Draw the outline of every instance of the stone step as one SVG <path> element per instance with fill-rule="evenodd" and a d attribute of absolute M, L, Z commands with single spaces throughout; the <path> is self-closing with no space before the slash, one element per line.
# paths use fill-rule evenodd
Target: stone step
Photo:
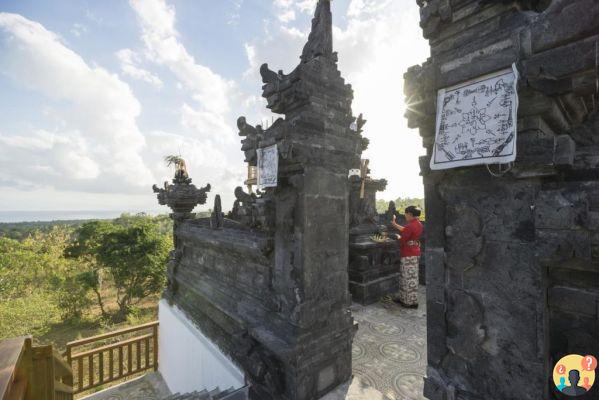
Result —
<path fill-rule="evenodd" d="M 247 388 L 237 389 L 231 388 L 221 391 L 218 387 L 210 391 L 205 390 L 199 391 L 195 391 L 190 393 L 182 394 L 177 393 L 166 397 L 162 400 L 247 400 Z"/>

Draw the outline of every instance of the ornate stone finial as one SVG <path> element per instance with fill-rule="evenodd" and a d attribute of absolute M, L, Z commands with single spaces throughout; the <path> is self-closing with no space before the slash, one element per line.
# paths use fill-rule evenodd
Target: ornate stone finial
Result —
<path fill-rule="evenodd" d="M 157 195 L 158 201 L 160 205 L 166 205 L 172 209 L 175 217 L 189 217 L 194 208 L 199 204 L 205 204 L 207 198 L 207 194 L 212 187 L 208 183 L 204 188 L 198 189 L 195 185 L 191 184 L 192 180 L 189 176 L 186 167 L 185 161 L 180 156 L 169 156 L 164 159 L 168 165 L 175 165 L 175 175 L 172 181 L 174 184 L 169 184 L 165 181 L 164 188 L 160 188 L 156 185 L 153 185 L 153 190 Z"/>
<path fill-rule="evenodd" d="M 255 127 L 247 123 L 246 118 L 242 116 L 237 119 L 237 126 L 239 130 L 239 136 L 243 137 L 242 141 L 242 150 L 245 155 L 245 161 L 251 166 L 256 166 L 257 158 L 256 150 L 260 139 L 261 141 L 263 134 L 262 127 L 258 125 Z"/>
<path fill-rule="evenodd" d="M 305 63 L 319 56 L 324 56 L 331 57 L 333 53 L 332 16 L 331 9 L 331 0 L 319 0 L 312 23 L 312 27 L 308 41 L 304 47 L 302 54 L 300 58 Z"/>
<path fill-rule="evenodd" d="M 220 194 L 215 196 L 214 207 L 211 216 L 210 221 L 210 225 L 212 229 L 222 229 L 224 225 L 224 215 L 222 211 L 222 206 Z"/>
<path fill-rule="evenodd" d="M 360 113 L 356 121 L 357 128 L 357 132 L 362 134 L 364 125 L 368 122 L 364 119 L 362 113 Z"/>

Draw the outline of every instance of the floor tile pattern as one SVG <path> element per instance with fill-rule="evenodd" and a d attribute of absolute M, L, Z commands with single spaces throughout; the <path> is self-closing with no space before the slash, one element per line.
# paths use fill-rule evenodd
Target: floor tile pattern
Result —
<path fill-rule="evenodd" d="M 419 293 L 420 308 L 416 309 L 406 309 L 388 300 L 364 307 L 358 304 L 352 305 L 352 311 L 354 318 L 359 324 L 359 329 L 354 341 L 353 350 L 353 363 L 354 375 L 364 384 L 372 386 L 391 399 L 396 400 L 418 400 L 425 399 L 422 395 L 424 374 L 426 369 L 426 301 L 425 288 L 421 287 Z"/>

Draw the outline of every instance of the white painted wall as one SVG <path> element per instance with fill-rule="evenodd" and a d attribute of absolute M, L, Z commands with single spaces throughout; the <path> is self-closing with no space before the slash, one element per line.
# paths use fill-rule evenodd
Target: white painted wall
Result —
<path fill-rule="evenodd" d="M 217 387 L 224 389 L 232 387 L 236 389 L 245 386 L 243 372 L 229 359 L 207 338 L 198 329 L 176 306 L 170 306 L 164 299 L 159 302 L 159 370 L 172 393 L 186 393 L 206 389 L 211 390 Z"/>

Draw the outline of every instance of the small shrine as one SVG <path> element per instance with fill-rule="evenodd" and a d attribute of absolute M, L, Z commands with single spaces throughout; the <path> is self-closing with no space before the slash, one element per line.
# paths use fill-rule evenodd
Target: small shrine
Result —
<path fill-rule="evenodd" d="M 352 300 L 364 305 L 373 303 L 385 296 L 397 293 L 399 288 L 399 247 L 394 233 L 389 231 L 387 226 L 390 220 L 382 221 L 376 210 L 376 193 L 386 189 L 387 181 L 383 179 L 378 180 L 370 178 L 369 160 L 362 160 L 359 169 L 361 175 L 351 175 L 350 180 L 350 199 L 349 263 L 348 267 L 350 291 L 352 295 Z M 367 141 L 364 141 L 362 149 L 366 149 Z"/>

